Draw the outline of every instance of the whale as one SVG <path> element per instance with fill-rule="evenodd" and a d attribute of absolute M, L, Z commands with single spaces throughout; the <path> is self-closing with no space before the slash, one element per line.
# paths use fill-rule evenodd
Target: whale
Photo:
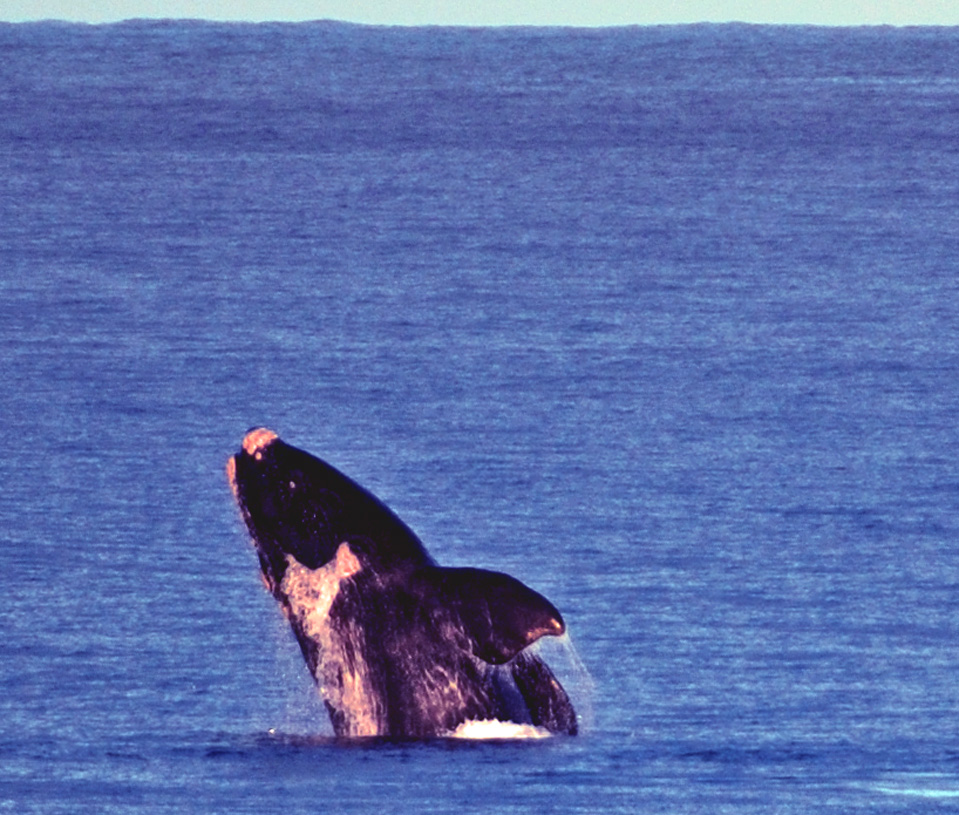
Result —
<path fill-rule="evenodd" d="M 543 637 L 563 637 L 567 628 L 559 611 L 546 598 L 508 574 L 483 569 L 438 566 L 414 532 L 376 496 L 321 459 L 287 443 L 271 430 L 260 426 L 247 432 L 238 451 L 227 461 L 227 478 L 257 555 L 263 582 L 288 620 L 338 737 L 432 738 L 455 735 L 475 723 L 501 723 L 532 728 L 547 735 L 576 735 L 578 717 L 568 694 L 535 645 Z"/>

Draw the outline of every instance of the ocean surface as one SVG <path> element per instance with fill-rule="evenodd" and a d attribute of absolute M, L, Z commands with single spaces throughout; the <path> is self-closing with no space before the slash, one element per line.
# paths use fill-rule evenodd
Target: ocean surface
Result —
<path fill-rule="evenodd" d="M 941 812 L 959 796 L 959 29 L 690 26 L 595 30 L 374 28 L 328 23 L 277 25 L 134 22 L 116 25 L 0 24 L 0 811 L 27 813 L 823 813 Z M 336 741 L 290 633 L 268 593 L 224 476 L 225 461 L 255 424 L 321 456 L 379 495 L 416 530 L 439 563 L 507 571 L 550 598 L 564 614 L 578 661 L 564 650 L 583 735 L 528 741 Z"/>

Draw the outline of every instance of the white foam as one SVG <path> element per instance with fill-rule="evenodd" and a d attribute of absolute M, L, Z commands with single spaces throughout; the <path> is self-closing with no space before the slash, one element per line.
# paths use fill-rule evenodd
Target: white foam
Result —
<path fill-rule="evenodd" d="M 454 738 L 480 740 L 515 739 L 537 739 L 548 738 L 553 735 L 546 729 L 529 724 L 520 724 L 508 721 L 490 720 L 468 720 L 460 725 L 450 736 Z"/>
<path fill-rule="evenodd" d="M 953 776 L 937 773 L 903 773 L 896 776 L 885 779 L 875 784 L 872 788 L 883 794 L 932 799 L 954 799 L 959 798 L 959 779 Z"/>

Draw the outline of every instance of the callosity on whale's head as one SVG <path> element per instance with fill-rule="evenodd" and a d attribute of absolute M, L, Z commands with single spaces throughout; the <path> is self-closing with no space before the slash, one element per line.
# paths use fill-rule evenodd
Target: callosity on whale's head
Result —
<path fill-rule="evenodd" d="M 334 468 L 317 458 L 284 442 L 270 429 L 256 428 L 246 433 L 240 450 L 229 459 L 227 469 L 233 491 L 259 555 L 265 578 L 273 592 L 280 583 L 290 558 L 310 569 L 316 569 L 333 560 L 341 544 L 346 543 L 364 567 L 391 568 L 399 564 L 421 565 L 432 563 L 422 544 L 411 530 L 377 498 Z"/>

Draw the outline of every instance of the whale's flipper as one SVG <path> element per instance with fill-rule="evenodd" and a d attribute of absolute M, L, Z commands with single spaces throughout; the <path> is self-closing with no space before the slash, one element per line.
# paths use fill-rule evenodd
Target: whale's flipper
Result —
<path fill-rule="evenodd" d="M 544 597 L 507 574 L 473 568 L 453 568 L 429 567 L 418 570 L 416 580 L 424 594 L 432 594 L 432 602 L 445 609 L 445 613 L 457 618 L 470 641 L 474 655 L 492 665 L 504 664 L 544 635 L 559 636 L 565 632 L 565 625 L 559 611 Z"/>
<path fill-rule="evenodd" d="M 330 614 L 336 628 L 344 623 L 357 629 L 353 644 L 361 651 L 387 720 L 381 729 L 391 734 L 426 735 L 451 732 L 468 720 L 499 720 L 533 724 L 555 733 L 576 734 L 577 720 L 568 696 L 545 663 L 526 649 L 543 636 L 560 636 L 566 631 L 562 616 L 547 599 L 507 574 L 479 569 L 426 566 L 392 575 L 357 573 L 334 604 Z"/>

